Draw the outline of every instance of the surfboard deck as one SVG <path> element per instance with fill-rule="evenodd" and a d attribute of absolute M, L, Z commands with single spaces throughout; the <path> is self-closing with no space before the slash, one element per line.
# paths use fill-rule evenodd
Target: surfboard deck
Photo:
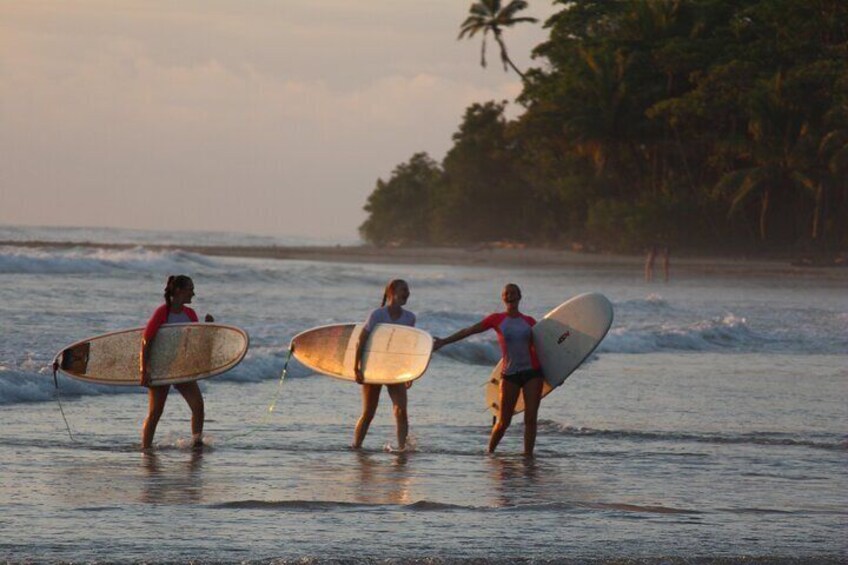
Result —
<path fill-rule="evenodd" d="M 212 377 L 232 369 L 244 358 L 249 346 L 249 335 L 243 330 L 233 326 L 205 323 L 163 324 L 152 343 L 149 356 L 149 368 L 152 386 L 178 384 Z M 90 383 L 125 386 L 139 386 L 140 347 L 144 328 L 133 328 L 94 336 L 70 345 L 57 354 L 56 358 L 60 371 L 73 378 Z"/>
<path fill-rule="evenodd" d="M 572 298 L 555 308 L 533 327 L 533 339 L 545 379 L 542 395 L 543 398 L 564 382 L 591 354 L 605 337 L 613 321 L 613 306 L 606 297 L 599 293 L 585 293 Z M 491 413 L 496 416 L 498 412 L 501 375 L 501 361 L 491 373 L 486 385 L 485 398 Z M 525 410 L 523 392 L 517 400 L 515 414 Z"/>
<path fill-rule="evenodd" d="M 427 332 L 412 327 L 392 324 L 378 324 L 370 334 L 363 353 L 362 365 L 366 384 L 398 384 L 412 381 L 420 377 L 427 370 L 432 352 L 433 339 Z M 297 335 L 291 341 L 292 354 L 297 360 L 310 369 L 318 373 L 343 380 L 355 382 L 354 364 L 357 346 L 364 324 L 337 324 L 313 328 Z"/>

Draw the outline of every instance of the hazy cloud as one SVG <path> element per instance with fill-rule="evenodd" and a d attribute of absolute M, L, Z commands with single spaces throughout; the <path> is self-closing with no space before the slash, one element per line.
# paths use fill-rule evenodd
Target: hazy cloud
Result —
<path fill-rule="evenodd" d="M 361 209 L 376 180 L 420 150 L 441 158 L 466 106 L 474 101 L 513 99 L 521 89 L 518 81 L 495 66 L 484 72 L 478 65 L 479 42 L 455 42 L 456 29 L 466 10 L 452 1 L 421 3 L 388 0 L 356 3 L 288 0 L 284 2 L 112 3 L 0 3 L 0 181 L 2 185 L 0 224 L 97 225 L 147 228 L 216 230 L 352 238 L 364 217 Z M 530 36 L 515 35 L 514 47 L 518 61 L 542 38 L 544 33 L 537 27 Z"/>

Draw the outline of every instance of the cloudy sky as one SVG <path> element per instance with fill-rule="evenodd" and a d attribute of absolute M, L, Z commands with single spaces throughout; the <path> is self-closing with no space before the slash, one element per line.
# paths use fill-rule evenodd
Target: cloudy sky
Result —
<path fill-rule="evenodd" d="M 388 178 L 393 168 L 419 150 L 441 160 L 465 108 L 474 101 L 514 99 L 521 89 L 515 74 L 503 72 L 490 41 L 490 67 L 479 66 L 480 39 L 457 41 L 458 26 L 465 16 L 471 0 L 190 0 L 82 1 L 0 0 L 0 225 L 85 226 L 226 231 L 352 241 L 366 215 L 361 209 L 378 178 Z M 531 66 L 530 50 L 546 37 L 540 22 L 506 31 L 509 51 L 520 68 Z M 531 1 L 527 13 L 543 20 L 553 12 L 549 1 Z"/>

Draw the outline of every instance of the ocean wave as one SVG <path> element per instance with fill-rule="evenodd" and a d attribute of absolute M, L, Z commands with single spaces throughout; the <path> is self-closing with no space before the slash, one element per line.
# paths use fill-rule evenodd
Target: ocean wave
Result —
<path fill-rule="evenodd" d="M 451 344 L 439 350 L 436 354 L 465 364 L 487 366 L 494 367 L 501 358 L 501 353 L 497 342 L 493 341 L 486 341 L 469 339 L 462 342 Z"/>
<path fill-rule="evenodd" d="M 718 444 L 737 444 L 767 446 L 805 447 L 817 449 L 836 451 L 848 451 L 848 439 L 834 437 L 830 434 L 820 434 L 822 437 L 799 437 L 795 434 L 771 432 L 754 432 L 734 434 L 709 433 L 705 432 L 681 432 L 622 430 L 609 430 L 575 427 L 549 420 L 539 420 L 539 429 L 545 433 L 574 437 L 584 437 L 606 439 L 619 439 L 639 441 L 679 442 Z"/>
<path fill-rule="evenodd" d="M 241 363 L 231 370 L 215 378 L 224 381 L 251 383 L 280 379 L 284 366 L 286 370 L 285 378 L 301 378 L 309 376 L 314 373 L 300 364 L 292 357 L 287 366 L 288 350 L 282 347 L 252 347 Z"/>
<path fill-rule="evenodd" d="M 0 405 L 50 401 L 54 400 L 57 394 L 51 370 L 47 365 L 33 366 L 27 361 L 16 367 L 0 366 Z M 279 379 L 288 354 L 286 348 L 272 347 L 258 347 L 250 350 L 243 361 L 238 366 L 224 374 L 214 377 L 215 380 L 250 383 Z M 72 378 L 60 372 L 58 375 L 59 395 L 70 398 L 92 395 L 113 394 L 138 394 L 143 391 L 138 387 L 126 386 L 112 386 L 89 383 Z M 286 378 L 301 378 L 311 376 L 314 372 L 293 361 L 288 366 Z M 201 381 L 201 386 L 205 386 L 205 381 Z"/>
<path fill-rule="evenodd" d="M 494 366 L 501 358 L 500 348 L 496 340 L 494 331 L 474 335 L 462 341 L 451 344 L 439 350 L 436 354 L 465 364 Z M 423 329 L 435 337 L 444 338 L 463 328 L 473 325 L 481 320 L 481 314 L 446 310 L 424 310 L 419 313 L 419 328 Z"/>
<path fill-rule="evenodd" d="M 83 245 L 90 244 L 123 245 L 131 244 L 146 245 L 213 245 L 238 247 L 261 246 L 309 246 L 354 245 L 362 243 L 359 238 L 332 238 L 289 235 L 275 236 L 219 231 L 166 231 L 103 227 L 61 227 L 39 226 L 0 226 L 0 240 L 20 242 L 47 242 L 60 245 L 75 244 Z"/>
<path fill-rule="evenodd" d="M 639 505 L 630 503 L 600 502 L 551 502 L 516 504 L 503 504 L 488 506 L 454 504 L 428 500 L 421 500 L 404 504 L 395 504 L 318 500 L 263 500 L 250 499 L 224 502 L 210 505 L 211 508 L 230 509 L 307 511 L 350 511 L 377 510 L 387 508 L 398 508 L 413 512 L 445 512 L 458 511 L 519 513 L 532 512 L 556 512 L 580 510 L 593 510 L 648 514 L 679 514 L 696 515 L 704 512 L 697 510 L 657 505 Z"/>
<path fill-rule="evenodd" d="M 443 503 L 435 501 L 421 500 L 406 504 L 387 504 L 360 502 L 315 500 L 251 500 L 230 501 L 210 505 L 210 508 L 233 509 L 278 510 L 303 511 L 352 510 L 356 511 L 394 507 L 399 507 L 405 510 L 422 512 L 461 510 L 490 510 L 495 508 L 471 506 Z"/>
<path fill-rule="evenodd" d="M 52 274 L 65 275 L 69 274 L 110 273 L 117 271 L 144 272 L 171 272 L 183 270 L 195 270 L 199 267 L 215 267 L 215 261 L 202 255 L 181 251 L 153 251 L 140 247 L 125 249 L 114 249 L 96 248 L 80 246 L 68 249 L 32 248 L 5 246 L 0 248 L 0 274 Z"/>
<path fill-rule="evenodd" d="M 212 273 L 217 281 L 225 283 L 229 282 L 270 283 L 277 285 L 286 285 L 292 288 L 312 289 L 319 288 L 326 290 L 335 288 L 354 289 L 351 293 L 366 300 L 374 307 L 379 306 L 385 285 L 392 276 L 381 272 L 380 267 L 340 262 L 327 262 L 295 260 L 227 258 L 221 259 L 216 272 Z M 419 273 L 409 279 L 413 297 L 420 291 L 427 289 L 437 289 L 456 286 L 462 283 L 441 272 Z"/>
<path fill-rule="evenodd" d="M 727 350 L 742 351 L 762 350 L 766 346 L 777 340 L 751 331 L 746 318 L 730 314 L 688 324 L 677 324 L 668 322 L 657 325 L 653 324 L 613 327 L 598 348 L 598 353 L 649 353 L 667 351 L 689 351 L 693 352 Z"/>
<path fill-rule="evenodd" d="M 677 310 L 664 298 L 660 294 L 653 293 L 644 298 L 638 299 L 633 299 L 615 302 L 613 305 L 615 311 L 623 310 L 634 311 L 638 313 L 648 313 L 652 314 L 663 313 L 667 313 Z"/>
<path fill-rule="evenodd" d="M 612 353 L 635 354 L 666 352 L 701 352 L 724 351 L 743 352 L 760 351 L 779 348 L 784 352 L 788 344 L 778 337 L 762 335 L 751 330 L 746 319 L 732 314 L 688 324 L 663 323 L 613 327 L 596 350 L 595 354 Z M 441 349 L 438 354 L 460 362 L 475 365 L 495 365 L 500 359 L 500 349 L 493 335 L 481 334 Z M 442 314 L 437 317 L 427 317 L 425 328 L 434 335 L 442 337 L 478 320 L 461 314 L 452 315 L 458 323 L 450 323 L 449 316 Z M 793 344 L 799 340 L 795 335 Z"/>
<path fill-rule="evenodd" d="M 60 374 L 58 378 L 59 389 L 58 393 L 52 376 L 46 367 L 40 372 L 23 371 L 4 367 L 0 367 L 0 405 L 5 405 L 22 403 L 51 401 L 55 399 L 58 394 L 64 397 L 76 397 L 85 395 L 125 393 L 129 391 L 138 392 L 134 387 L 117 387 L 91 384 L 69 378 Z"/>
<path fill-rule="evenodd" d="M 418 321 L 418 325 L 423 328 L 426 324 L 426 329 L 434 335 L 445 337 L 464 327 L 467 327 L 480 321 L 483 317 L 478 313 L 468 313 L 452 310 L 438 310 L 420 309 L 417 313 Z"/>
<path fill-rule="evenodd" d="M 229 509 L 279 510 L 301 510 L 303 511 L 357 509 L 376 506 L 363 503 L 359 503 L 340 501 L 290 500 L 269 501 L 261 500 L 241 500 L 225 502 L 209 505 L 210 508 Z"/>

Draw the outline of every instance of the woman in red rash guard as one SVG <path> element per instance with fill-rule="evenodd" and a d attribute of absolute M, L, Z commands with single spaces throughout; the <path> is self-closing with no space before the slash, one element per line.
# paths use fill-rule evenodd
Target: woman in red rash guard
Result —
<path fill-rule="evenodd" d="M 156 309 L 148 322 L 143 334 L 140 355 L 140 384 L 148 388 L 149 410 L 143 426 L 142 435 L 142 450 L 150 449 L 157 425 L 164 409 L 171 385 L 151 386 L 148 365 L 150 347 L 160 327 L 165 324 L 198 322 L 198 317 L 194 310 L 185 305 L 190 303 L 194 295 L 194 285 L 191 278 L 185 275 L 168 276 L 164 294 L 165 303 Z M 204 422 L 204 403 L 201 391 L 197 381 L 173 385 L 186 401 L 192 412 L 191 423 L 193 447 L 202 447 L 202 434 Z M 213 317 L 207 313 L 205 321 L 210 322 L 214 321 Z"/>

